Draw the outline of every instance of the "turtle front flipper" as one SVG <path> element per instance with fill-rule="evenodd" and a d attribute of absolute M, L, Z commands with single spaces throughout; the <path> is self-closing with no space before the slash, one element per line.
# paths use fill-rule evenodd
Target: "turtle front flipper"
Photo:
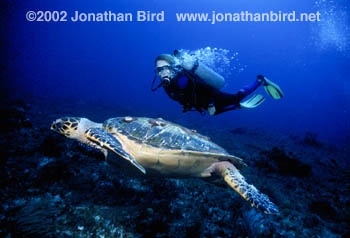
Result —
<path fill-rule="evenodd" d="M 85 136 L 90 140 L 94 142 L 99 144 L 102 147 L 104 147 L 114 152 L 120 156 L 124 158 L 130 162 L 145 174 L 146 172 L 142 165 L 141 165 L 129 154 L 122 148 L 122 145 L 113 135 L 106 131 L 101 128 L 91 128 L 85 131 Z"/>
<path fill-rule="evenodd" d="M 237 192 L 246 200 L 251 203 L 251 205 L 261 210 L 267 214 L 274 214 L 279 213 L 278 208 L 275 204 L 270 201 L 268 197 L 259 191 L 252 185 L 248 184 L 245 179 L 239 172 L 231 163 L 227 162 L 220 162 L 215 164 L 213 170 L 221 175 L 229 186 Z"/>

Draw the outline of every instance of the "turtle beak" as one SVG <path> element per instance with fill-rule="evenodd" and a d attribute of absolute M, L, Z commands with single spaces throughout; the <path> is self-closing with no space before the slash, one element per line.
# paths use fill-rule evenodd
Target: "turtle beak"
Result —
<path fill-rule="evenodd" d="M 53 122 L 50 127 L 51 130 L 55 130 L 55 126 L 56 128 L 55 123 L 56 122 Z"/>

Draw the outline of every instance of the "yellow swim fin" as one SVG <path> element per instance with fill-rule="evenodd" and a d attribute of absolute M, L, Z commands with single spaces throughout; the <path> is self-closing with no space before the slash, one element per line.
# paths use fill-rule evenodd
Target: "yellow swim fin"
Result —
<path fill-rule="evenodd" d="M 265 90 L 272 98 L 277 99 L 281 99 L 284 95 L 282 91 L 278 85 L 269 80 L 265 77 L 264 78 L 263 85 Z"/>
<path fill-rule="evenodd" d="M 265 101 L 265 99 L 262 95 L 258 94 L 256 94 L 254 95 L 245 101 L 240 103 L 240 107 L 243 108 L 251 109 L 256 107 L 258 106 Z"/>

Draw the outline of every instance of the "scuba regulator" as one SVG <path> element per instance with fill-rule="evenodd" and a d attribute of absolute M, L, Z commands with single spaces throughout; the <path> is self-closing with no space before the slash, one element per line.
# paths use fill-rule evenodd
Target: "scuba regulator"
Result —
<path fill-rule="evenodd" d="M 172 65 L 166 65 L 161 67 L 157 67 L 155 70 L 155 73 L 154 78 L 152 82 L 152 86 L 151 88 L 152 92 L 156 91 L 159 87 L 164 86 L 169 86 L 171 82 L 171 81 L 178 73 L 182 71 L 182 69 L 180 65 L 176 65 L 176 67 L 173 63 Z M 162 70 L 170 70 L 170 76 L 164 77 L 159 77 L 160 81 L 161 82 L 157 85 L 159 86 L 154 87 L 156 81 L 160 72 L 164 71 Z"/>

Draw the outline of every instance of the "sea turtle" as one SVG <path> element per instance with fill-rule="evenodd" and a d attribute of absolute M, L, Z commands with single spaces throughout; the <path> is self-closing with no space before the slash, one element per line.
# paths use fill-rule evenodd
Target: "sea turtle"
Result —
<path fill-rule="evenodd" d="M 233 189 L 237 192 L 253 206 L 269 214 L 278 213 L 278 209 L 276 205 L 270 201 L 268 197 L 260 192 L 252 185 L 248 184 L 235 166 L 239 167 L 246 164 L 239 158 L 230 154 L 221 147 L 210 141 L 210 139 L 194 131 L 162 119 L 155 119 L 143 117 L 118 117 L 109 119 L 102 123 L 93 122 L 86 118 L 74 117 L 64 117 L 56 120 L 51 124 L 51 129 L 69 138 L 74 139 L 97 149 L 103 152 L 106 158 L 107 162 L 117 165 L 126 164 L 133 174 L 157 175 L 161 176 L 183 178 L 222 178 Z M 108 150 L 110 150 L 126 160 L 122 160 L 117 157 L 114 159 L 107 158 Z"/>

